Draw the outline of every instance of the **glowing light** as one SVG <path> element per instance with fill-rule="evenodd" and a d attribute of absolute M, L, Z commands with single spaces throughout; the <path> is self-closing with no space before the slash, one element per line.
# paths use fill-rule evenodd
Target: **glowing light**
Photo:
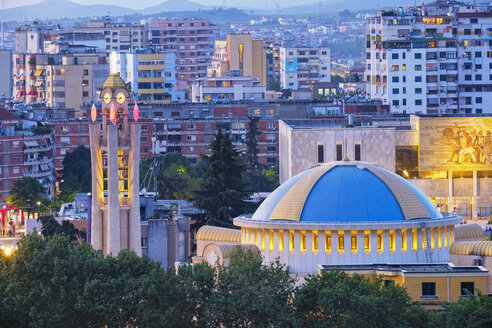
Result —
<path fill-rule="evenodd" d="M 404 176 L 408 178 L 409 176 L 409 174 L 407 170 L 403 170 L 403 172 Z"/>
<path fill-rule="evenodd" d="M 113 124 L 116 125 L 116 109 L 114 105 L 115 104 L 112 104 L 110 110 L 110 119 Z"/>
<path fill-rule="evenodd" d="M 10 247 L 6 247 L 4 250 L 5 257 L 6 256 L 10 256 L 12 253 L 12 249 Z"/>
<path fill-rule="evenodd" d="M 133 117 L 135 122 L 137 122 L 139 118 L 139 111 L 137 103 L 135 103 L 133 113 Z"/>
<path fill-rule="evenodd" d="M 92 105 L 91 114 L 91 118 L 93 122 L 95 122 L 97 118 L 97 110 L 95 104 Z"/>

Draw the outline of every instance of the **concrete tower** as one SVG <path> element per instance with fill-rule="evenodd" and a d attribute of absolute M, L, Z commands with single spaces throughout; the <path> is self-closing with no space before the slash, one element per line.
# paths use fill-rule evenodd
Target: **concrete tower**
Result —
<path fill-rule="evenodd" d="M 92 173 L 92 193 L 90 242 L 95 249 L 102 249 L 105 256 L 111 254 L 115 256 L 123 249 L 129 249 L 141 256 L 141 237 L 139 199 L 139 169 L 140 127 L 137 123 L 128 123 L 128 100 L 129 94 L 125 84 L 118 73 L 112 73 L 103 85 L 101 93 L 102 109 L 102 124 L 96 123 L 89 126 Z M 97 114 L 95 107 L 93 107 L 92 120 L 96 122 Z M 138 120 L 138 114 L 134 113 L 134 117 Z"/>

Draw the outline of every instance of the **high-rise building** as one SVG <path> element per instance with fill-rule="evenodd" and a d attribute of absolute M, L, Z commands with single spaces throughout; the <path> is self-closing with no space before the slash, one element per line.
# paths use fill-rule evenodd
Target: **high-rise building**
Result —
<path fill-rule="evenodd" d="M 290 89 L 294 90 L 301 89 L 311 89 L 314 83 L 323 82 L 330 82 L 331 78 L 330 73 L 330 48 L 300 48 L 280 47 L 280 81 L 282 89 Z"/>
<path fill-rule="evenodd" d="M 118 73 L 112 73 L 102 87 L 101 100 L 103 105 L 102 112 L 102 123 L 91 124 L 89 128 L 92 175 L 91 223 L 89 241 L 94 248 L 102 250 L 104 255 L 111 254 L 115 256 L 123 249 L 129 249 L 141 256 L 141 240 L 140 210 L 139 197 L 139 166 L 140 140 L 141 126 L 136 123 L 129 123 L 129 117 L 128 103 L 129 93 L 124 82 Z M 90 116 L 95 122 L 96 116 L 94 111 Z M 136 121 L 139 114 L 134 112 L 133 116 Z"/>
<path fill-rule="evenodd" d="M 490 49 L 492 43 L 487 36 L 492 32 L 492 12 L 479 12 L 475 5 L 456 2 L 437 1 L 433 3 L 389 12 L 383 10 L 373 17 L 369 17 L 366 22 L 366 69 L 367 93 L 372 98 L 381 99 L 384 104 L 389 104 L 393 112 L 452 113 L 479 113 L 492 112 L 483 105 L 492 101 L 491 85 L 492 77 L 492 53 Z"/>
<path fill-rule="evenodd" d="M 138 51 L 134 53 L 111 53 L 110 58 L 110 69 L 111 73 L 120 73 L 122 78 L 125 82 L 130 84 L 135 100 L 145 102 L 157 103 L 176 102 L 184 102 L 184 91 L 176 91 L 176 57 L 175 53 L 154 53 L 146 51 Z"/>
<path fill-rule="evenodd" d="M 206 77 L 207 71 L 207 67 L 210 63 L 213 56 L 213 32 L 217 30 L 217 26 L 213 25 L 207 20 L 169 20 L 159 20 L 153 25 L 149 26 L 150 44 L 154 50 L 167 53 L 172 52 L 176 53 L 177 80 L 182 80 L 191 81 L 197 78 Z"/>

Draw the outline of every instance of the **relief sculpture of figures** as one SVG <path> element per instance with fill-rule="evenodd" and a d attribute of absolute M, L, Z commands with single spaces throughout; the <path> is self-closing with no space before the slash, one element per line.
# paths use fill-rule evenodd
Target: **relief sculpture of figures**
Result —
<path fill-rule="evenodd" d="M 449 163 L 462 164 L 481 164 L 492 163 L 492 136 L 491 131 L 487 131 L 485 135 L 483 131 L 478 131 L 475 129 L 471 129 L 467 130 L 455 124 L 455 128 L 448 127 L 443 130 L 444 143 L 451 147 L 452 150 L 451 155 L 447 162 Z"/>

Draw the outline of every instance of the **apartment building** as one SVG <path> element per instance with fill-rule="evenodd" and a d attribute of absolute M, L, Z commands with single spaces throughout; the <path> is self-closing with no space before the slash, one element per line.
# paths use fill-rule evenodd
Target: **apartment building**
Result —
<path fill-rule="evenodd" d="M 129 53 L 136 49 L 148 48 L 148 34 L 145 26 L 137 23 L 115 23 L 108 16 L 103 19 L 96 19 L 85 22 L 80 22 L 76 23 L 73 29 L 67 33 L 60 34 L 65 40 L 69 41 L 73 38 L 87 45 L 95 45 L 100 47 L 101 41 L 101 35 L 103 35 L 103 41 L 105 45 L 105 51 L 108 58 L 112 51 L 119 53 Z"/>
<path fill-rule="evenodd" d="M 180 20 L 164 19 L 156 21 L 154 25 L 148 26 L 150 42 L 151 47 L 158 52 L 176 52 L 176 58 L 177 79 L 180 80 L 192 81 L 197 78 L 206 77 L 207 71 L 207 67 L 211 62 L 213 55 L 213 34 L 219 28 L 206 20 Z"/>
<path fill-rule="evenodd" d="M 192 86 L 192 102 L 202 103 L 207 102 L 211 103 L 218 102 L 228 102 L 245 100 L 256 101 L 261 101 L 265 99 L 266 90 L 266 86 L 261 84 L 255 77 L 249 76 L 232 76 L 230 77 L 209 77 L 197 79 Z"/>
<path fill-rule="evenodd" d="M 52 132 L 44 127 L 37 127 L 36 122 L 24 122 L 26 126 L 22 130 L 22 122 L 14 115 L 4 109 L 0 109 L 0 203 L 4 204 L 7 197 L 15 182 L 29 176 L 37 179 L 45 187 L 48 194 L 54 193 L 54 141 Z"/>
<path fill-rule="evenodd" d="M 140 102 L 160 103 L 173 102 L 184 102 L 185 92 L 176 90 L 176 53 L 154 53 L 142 50 L 132 53 L 111 53 L 110 58 L 110 69 L 111 73 L 118 72 L 124 81 L 129 84 L 136 100 Z"/>
<path fill-rule="evenodd" d="M 438 1 L 434 3 L 389 12 L 382 11 L 366 20 L 366 72 L 367 94 L 372 98 L 382 100 L 384 104 L 389 104 L 393 112 L 422 113 L 479 113 L 492 112 L 483 105 L 492 100 L 492 54 L 490 50 L 491 42 L 488 37 L 492 30 L 492 12 L 481 12 L 473 5 L 451 1 L 446 2 Z"/>
<path fill-rule="evenodd" d="M 282 47 L 280 49 L 280 81 L 282 89 L 290 89 L 294 90 L 301 89 L 312 89 L 313 83 L 326 82 L 331 82 L 330 69 L 330 48 L 304 48 Z"/>
<path fill-rule="evenodd" d="M 98 91 L 109 73 L 109 69 L 104 54 L 85 53 L 68 55 L 54 54 L 13 54 L 13 89 L 14 99 L 30 103 L 45 103 L 48 107 L 61 108 L 70 108 L 76 110 L 76 115 L 81 116 L 81 108 L 98 99 Z"/>
<path fill-rule="evenodd" d="M 252 76 L 257 78 L 262 85 L 266 85 L 266 42 L 263 40 L 253 40 L 251 34 L 228 34 L 226 41 L 215 41 L 215 56 L 211 66 L 212 70 L 209 70 L 208 76 L 221 77 L 228 76 Z M 213 69 L 215 66 L 218 69 Z"/>
<path fill-rule="evenodd" d="M 266 46 L 266 82 L 267 90 L 273 90 L 280 91 L 280 60 L 279 47 L 273 44 L 269 44 L 271 45 Z"/>

